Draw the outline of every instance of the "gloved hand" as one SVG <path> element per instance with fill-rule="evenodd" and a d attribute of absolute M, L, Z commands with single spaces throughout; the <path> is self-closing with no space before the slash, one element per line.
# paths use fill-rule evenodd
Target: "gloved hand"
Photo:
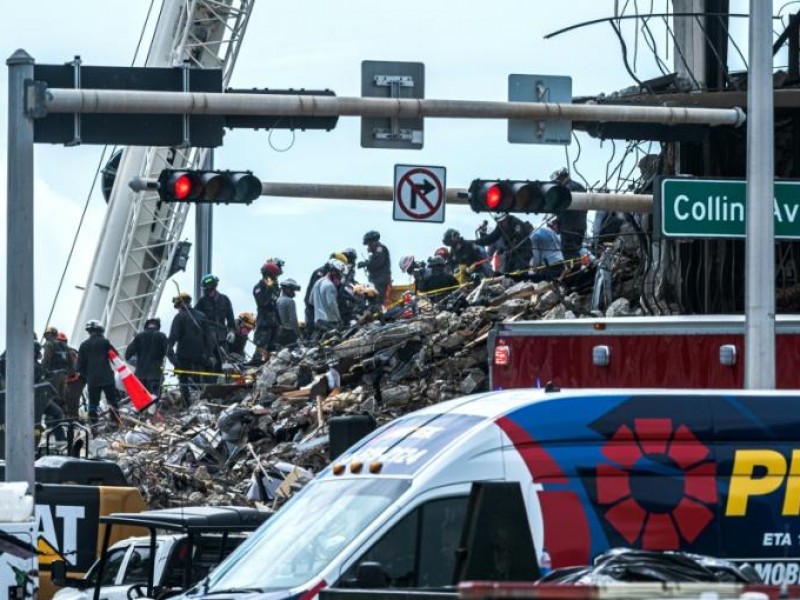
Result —
<path fill-rule="evenodd" d="M 229 330 L 227 334 L 226 339 L 227 343 L 230 344 L 234 343 L 235 339 L 235 334 L 233 330 Z"/>
<path fill-rule="evenodd" d="M 365 268 L 367 265 L 367 261 L 361 261 L 356 264 L 357 268 Z"/>

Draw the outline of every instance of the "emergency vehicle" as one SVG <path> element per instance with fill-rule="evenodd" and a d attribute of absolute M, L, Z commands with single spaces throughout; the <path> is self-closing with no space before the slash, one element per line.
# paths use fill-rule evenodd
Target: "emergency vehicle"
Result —
<path fill-rule="evenodd" d="M 188 595 L 192 597 L 314 598 L 322 588 L 359 587 L 431 588 L 471 580 L 536 580 L 545 566 L 587 565 L 597 555 L 613 547 L 687 551 L 751 563 L 767 584 L 796 584 L 800 575 L 800 399 L 799 393 L 702 390 L 585 390 L 563 391 L 529 389 L 487 393 L 459 398 L 400 417 L 372 433 L 335 460 Z"/>
<path fill-rule="evenodd" d="M 488 338 L 489 381 L 491 390 L 542 387 L 550 382 L 561 388 L 628 388 L 637 387 L 725 389 L 744 388 L 744 317 L 740 315 L 715 315 L 709 316 L 632 317 L 526 321 L 501 323 L 492 330 Z M 776 381 L 778 389 L 800 389 L 800 317 L 779 314 L 776 318 Z"/>

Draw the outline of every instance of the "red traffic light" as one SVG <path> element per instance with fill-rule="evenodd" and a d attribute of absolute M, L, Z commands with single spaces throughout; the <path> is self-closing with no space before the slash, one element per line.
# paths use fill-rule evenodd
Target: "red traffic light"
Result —
<path fill-rule="evenodd" d="M 502 202 L 503 196 L 503 192 L 499 185 L 494 185 L 489 188 L 486 192 L 486 202 L 487 208 L 493 210 L 497 210 Z"/>
<path fill-rule="evenodd" d="M 556 213 L 567 208 L 571 203 L 571 193 L 568 188 L 555 182 L 500 180 L 487 180 L 477 179 L 472 181 L 469 190 L 469 200 L 471 208 L 476 212 L 488 212 L 527 213 L 550 212 Z"/>
<path fill-rule="evenodd" d="M 261 195 L 262 189 L 262 182 L 249 172 L 178 170 L 177 170 L 166 169 L 162 171 L 158 179 L 158 193 L 163 202 L 174 202 L 178 201 L 204 203 L 240 203 L 249 204 Z"/>

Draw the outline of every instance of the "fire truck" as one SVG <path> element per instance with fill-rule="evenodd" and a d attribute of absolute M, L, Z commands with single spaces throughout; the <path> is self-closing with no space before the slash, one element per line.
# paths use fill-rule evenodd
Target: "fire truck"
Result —
<path fill-rule="evenodd" d="M 744 317 L 740 315 L 633 317 L 551 320 L 500 323 L 491 331 L 487 341 L 491 390 L 553 386 L 568 388 L 708 388 L 727 389 L 742 388 L 744 380 Z M 776 318 L 776 380 L 778 389 L 800 389 L 800 317 L 779 314 Z"/>

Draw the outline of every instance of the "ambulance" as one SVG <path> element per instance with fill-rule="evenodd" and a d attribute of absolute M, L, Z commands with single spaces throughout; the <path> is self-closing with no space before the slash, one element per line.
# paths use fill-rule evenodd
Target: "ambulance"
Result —
<path fill-rule="evenodd" d="M 469 580 L 521 580 L 538 578 L 546 569 L 588 564 L 596 555 L 615 547 L 686 551 L 750 563 L 768 585 L 796 584 L 800 576 L 800 394 L 788 392 L 641 389 L 561 391 L 547 388 L 491 392 L 450 400 L 401 417 L 380 428 L 342 454 L 203 581 L 186 595 L 191 598 L 240 597 L 312 599 L 324 588 L 358 587 L 435 588 Z"/>

